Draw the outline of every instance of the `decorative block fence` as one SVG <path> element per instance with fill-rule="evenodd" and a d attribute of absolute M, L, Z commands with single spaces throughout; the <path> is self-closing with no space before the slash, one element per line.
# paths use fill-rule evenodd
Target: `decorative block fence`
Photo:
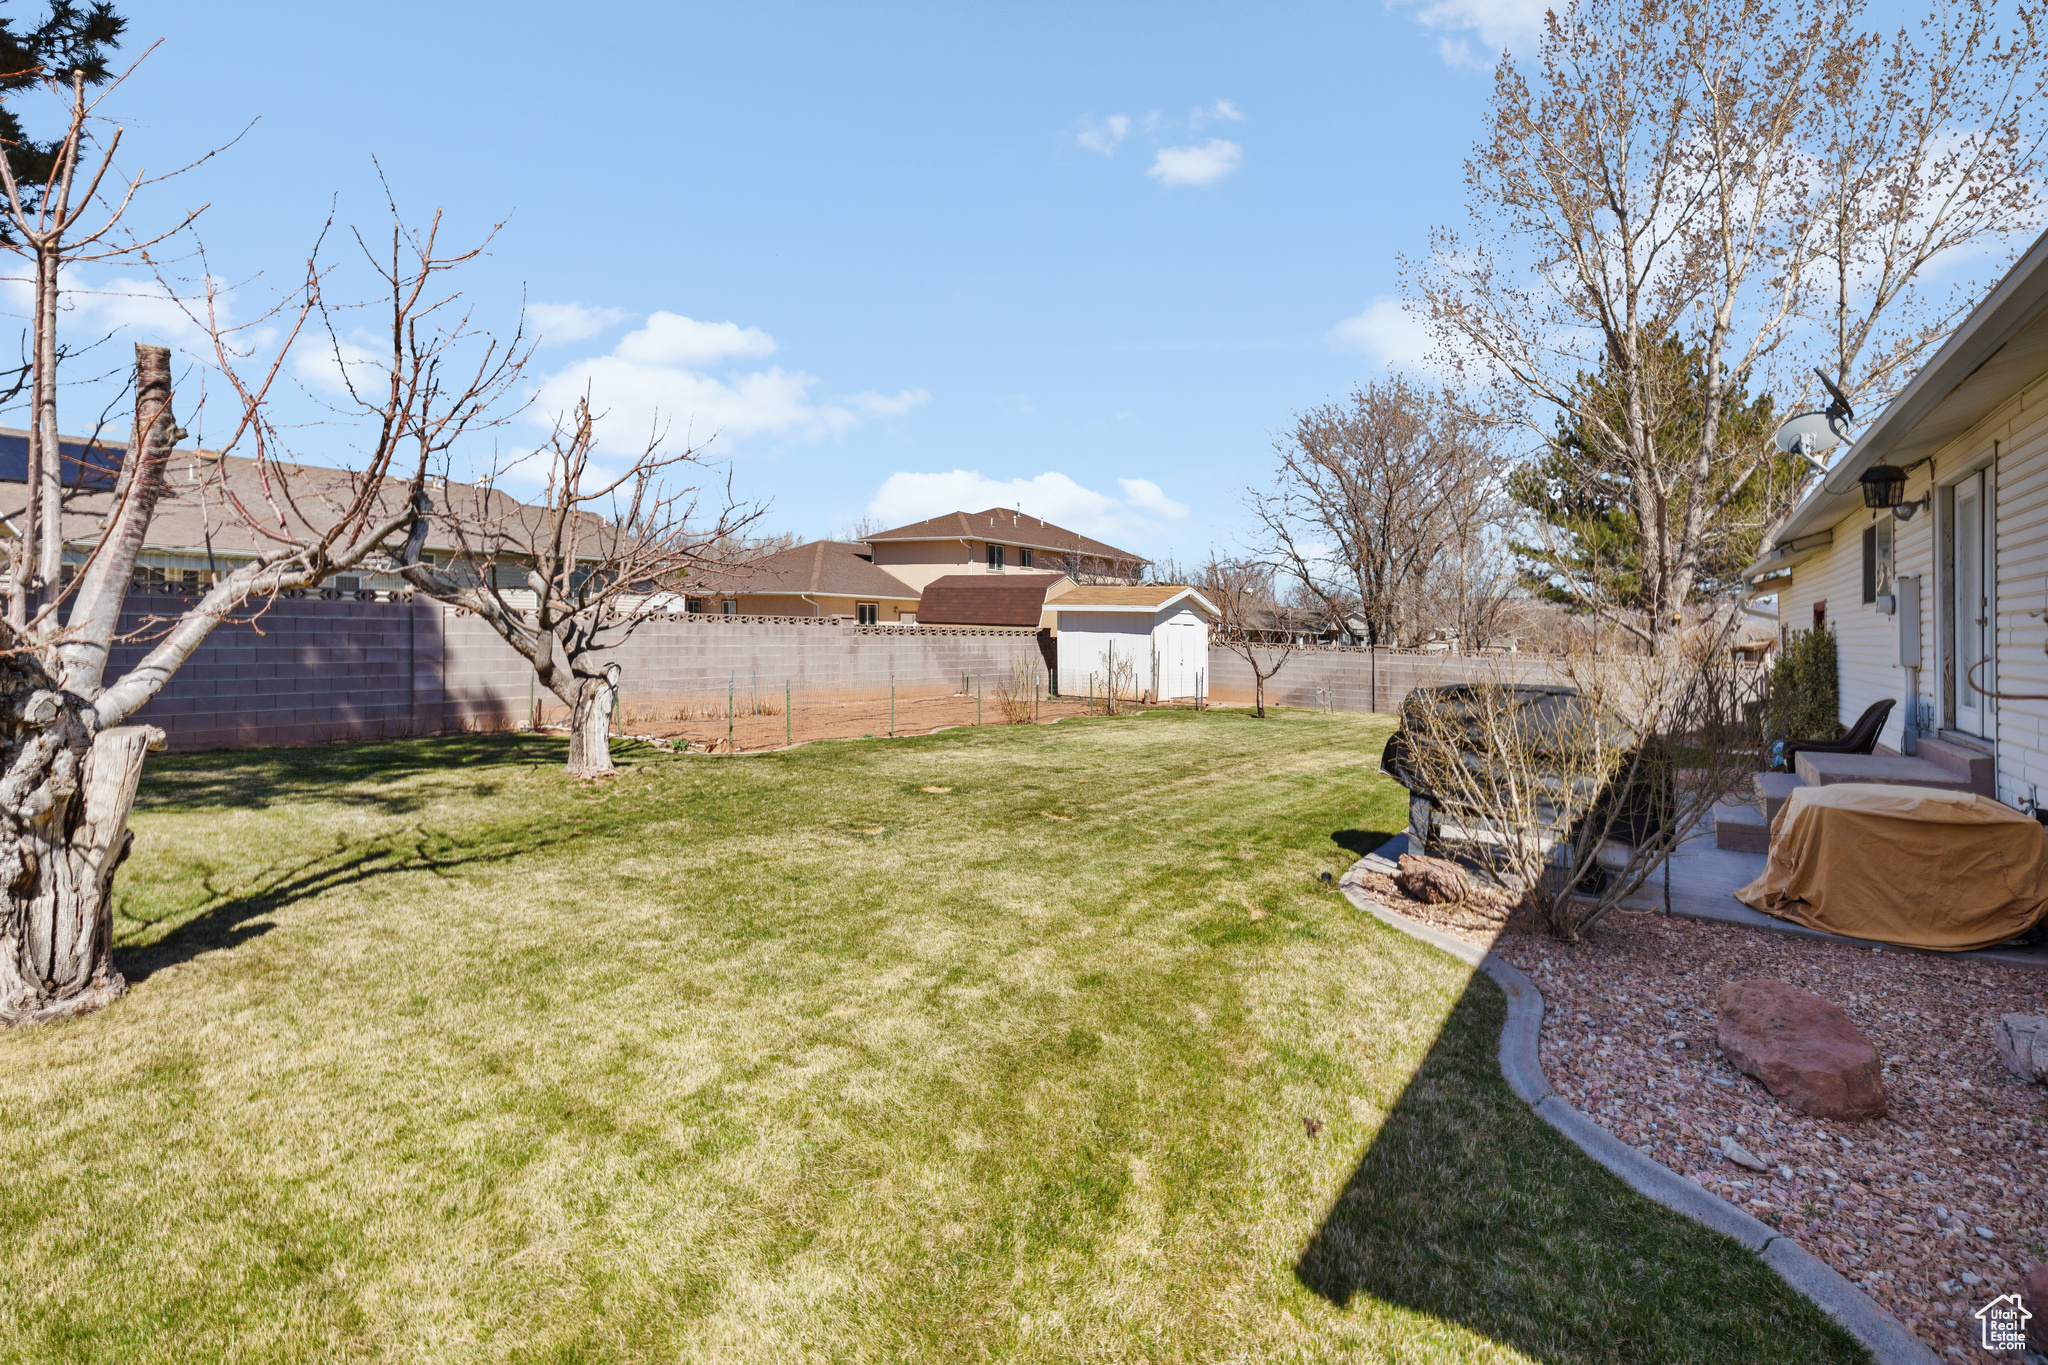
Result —
<path fill-rule="evenodd" d="M 534 682 L 532 669 L 480 619 L 426 599 L 364 601 L 307 599 L 277 601 L 252 622 L 222 624 L 136 720 L 163 727 L 173 749 L 235 748 L 504 729 L 526 724 L 537 701 L 546 719 L 559 719 L 565 709 Z M 811 700 L 862 700 L 895 694 L 903 699 L 947 695 L 1007 679 L 1018 660 L 1043 673 L 1035 631 L 1009 628 L 861 626 L 835 619 L 694 615 L 650 618 L 608 659 L 622 665 L 622 707 L 628 719 L 723 707 L 730 686 L 744 699 L 752 687 L 780 698 L 786 680 Z M 131 597 L 123 631 L 149 634 L 148 610 L 182 611 L 183 598 Z M 107 673 L 111 679 L 135 664 L 150 648 L 146 640 L 115 647 Z"/>
<path fill-rule="evenodd" d="M 1361 712 L 1395 713 L 1408 693 L 1416 687 L 1495 679 L 1539 683 L 1558 681 L 1553 666 L 1541 657 L 1476 657 L 1375 650 L 1359 647 L 1316 646 L 1296 649 L 1265 685 L 1267 705 Z M 1208 696 L 1217 703 L 1249 705 L 1254 699 L 1255 675 L 1244 657 L 1212 643 L 1209 652 Z"/>

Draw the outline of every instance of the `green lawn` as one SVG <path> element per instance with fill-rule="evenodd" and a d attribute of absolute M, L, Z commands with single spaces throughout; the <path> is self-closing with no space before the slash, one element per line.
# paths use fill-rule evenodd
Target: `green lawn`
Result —
<path fill-rule="evenodd" d="M 1849 1344 L 1750 1257 L 1627 1193 L 1511 1099 L 1493 1063 L 1501 997 L 1461 965 L 1382 928 L 1320 882 L 1404 822 L 1401 795 L 1375 772 L 1385 722 L 1349 716 L 1217 712 L 830 744 L 735 760 L 622 749 L 623 775 L 602 785 L 570 783 L 555 741 L 510 737 L 152 759 L 117 897 L 129 998 L 94 1018 L 0 1036 L 0 1360 L 1326 1360 L 1757 1361 L 1858 1359 Z"/>

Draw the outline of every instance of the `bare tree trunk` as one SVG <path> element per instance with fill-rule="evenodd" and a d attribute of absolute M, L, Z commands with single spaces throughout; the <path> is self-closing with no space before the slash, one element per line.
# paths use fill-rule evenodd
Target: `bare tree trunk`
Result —
<path fill-rule="evenodd" d="M 568 770 L 572 777 L 593 778 L 607 776 L 614 771 L 609 749 L 610 727 L 620 674 L 618 665 L 610 665 L 602 675 L 580 677 L 571 713 Z"/>
<path fill-rule="evenodd" d="M 1264 688 L 1265 676 L 1259 672 L 1255 663 L 1253 668 L 1255 680 L 1255 714 L 1257 718 L 1265 718 Z"/>
<path fill-rule="evenodd" d="M 111 896 L 113 877 L 133 841 L 127 826 L 147 749 L 161 746 L 164 732 L 149 726 L 122 726 L 93 735 L 92 709 L 39 688 L 23 718 L 31 725 L 38 714 L 54 711 L 41 728 L 26 735 L 21 755 L 0 784 L 0 874 L 9 878 L 0 915 L 0 1025 L 36 1022 L 89 1012 L 126 993 L 126 983 L 112 963 Z"/>

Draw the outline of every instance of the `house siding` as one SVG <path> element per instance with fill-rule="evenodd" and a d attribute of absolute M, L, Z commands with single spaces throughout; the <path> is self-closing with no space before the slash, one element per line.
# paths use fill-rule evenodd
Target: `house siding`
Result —
<path fill-rule="evenodd" d="M 1946 727 L 1941 652 L 1943 583 L 1936 559 L 1941 508 L 1939 491 L 1982 469 L 1992 506 L 1994 663 L 1979 673 L 1998 691 L 2035 695 L 1989 700 L 1989 740 L 1997 756 L 1997 796 L 2015 805 L 2037 786 L 2048 787 L 2048 699 L 2048 653 L 2044 653 L 2044 608 L 2048 608 L 2048 397 L 2048 386 L 2038 379 L 1992 416 L 1941 450 L 1931 466 L 1913 470 L 1904 496 L 1910 501 L 1936 489 L 1933 505 L 1906 523 L 1895 523 L 1895 573 L 1921 576 L 1921 661 L 1917 691 L 1937 730 Z M 1780 590 L 1780 619 L 1789 631 L 1808 628 L 1814 603 L 1823 599 L 1839 647 L 1842 723 L 1851 723 L 1869 704 L 1886 696 L 1899 699 L 1879 741 L 1892 749 L 1900 748 L 1906 716 L 1906 671 L 1899 665 L 1898 618 L 1882 615 L 1861 599 L 1861 533 L 1872 513 L 1859 509 L 1835 523 L 1830 547 L 1793 567 L 1790 586 Z"/>

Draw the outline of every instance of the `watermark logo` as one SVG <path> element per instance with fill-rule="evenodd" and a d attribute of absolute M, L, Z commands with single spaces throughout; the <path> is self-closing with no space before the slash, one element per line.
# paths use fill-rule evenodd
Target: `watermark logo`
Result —
<path fill-rule="evenodd" d="M 1988 1351 L 2020 1351 L 2026 1349 L 2026 1324 L 2032 1315 L 2024 1305 L 2018 1293 L 2008 1293 L 1997 1297 L 1975 1312 L 1974 1316 L 1979 1323 L 1981 1346 Z"/>

